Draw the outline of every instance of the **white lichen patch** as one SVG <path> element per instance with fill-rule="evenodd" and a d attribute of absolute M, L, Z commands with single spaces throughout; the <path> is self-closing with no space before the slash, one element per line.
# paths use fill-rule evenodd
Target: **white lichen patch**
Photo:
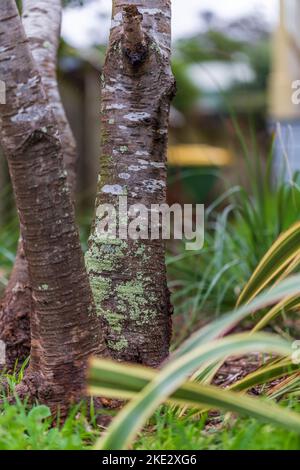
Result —
<path fill-rule="evenodd" d="M 135 153 L 137 156 L 149 156 L 149 153 L 146 151 L 145 151 L 140 150 Z"/>
<path fill-rule="evenodd" d="M 65 169 L 61 171 L 59 175 L 60 180 L 61 179 L 65 179 L 68 175 L 67 171 Z"/>
<path fill-rule="evenodd" d="M 143 180 L 142 184 L 145 190 L 145 191 L 153 193 L 164 188 L 165 188 L 166 184 L 165 181 L 161 180 L 149 179 L 144 181 Z"/>
<path fill-rule="evenodd" d="M 108 194 L 116 195 L 120 195 L 124 194 L 124 188 L 120 185 L 104 185 L 101 190 L 101 192 Z"/>
<path fill-rule="evenodd" d="M 18 83 L 16 86 L 16 96 L 21 96 L 28 91 L 28 88 L 34 87 L 40 81 L 39 76 L 35 75 L 27 80 L 25 83 Z"/>
<path fill-rule="evenodd" d="M 15 294 L 19 292 L 19 291 L 23 291 L 24 289 L 24 285 L 22 283 L 18 282 L 14 285 L 14 286 L 12 290 L 13 294 Z"/>
<path fill-rule="evenodd" d="M 122 23 L 122 12 L 119 12 L 112 18 L 111 25 L 112 28 L 120 26 Z"/>
<path fill-rule="evenodd" d="M 128 180 L 130 178 L 130 174 L 126 173 L 121 173 L 117 176 L 119 176 L 119 178 L 126 180 Z"/>
<path fill-rule="evenodd" d="M 105 90 L 111 93 L 115 91 L 115 87 L 114 86 L 106 85 L 105 86 L 104 90 Z"/>
<path fill-rule="evenodd" d="M 37 75 L 34 76 L 28 79 L 27 84 L 27 86 L 35 86 L 40 80 L 39 76 Z"/>
<path fill-rule="evenodd" d="M 124 93 L 130 93 L 123 85 L 119 83 L 115 83 L 113 86 L 109 85 L 105 85 L 104 91 L 105 90 L 106 90 L 111 93 L 115 92 L 116 91 L 120 91 Z"/>
<path fill-rule="evenodd" d="M 170 14 L 167 12 L 161 9 L 157 8 L 141 8 L 139 9 L 140 13 L 150 15 L 150 16 L 159 15 L 166 16 L 164 17 L 170 18 Z"/>
<path fill-rule="evenodd" d="M 133 122 L 138 122 L 145 119 L 150 118 L 151 116 L 149 113 L 145 112 L 131 112 L 133 113 L 129 113 L 125 115 L 124 114 L 124 118 Z"/>
<path fill-rule="evenodd" d="M 113 103 L 115 104 L 108 105 L 106 106 L 106 110 L 118 110 L 125 109 L 126 107 L 125 105 L 118 103 Z"/>
<path fill-rule="evenodd" d="M 11 119 L 12 122 L 27 122 L 38 121 L 38 120 L 43 118 L 46 112 L 45 107 L 38 104 L 34 104 L 25 108 L 20 108 L 19 113 L 14 116 Z"/>
<path fill-rule="evenodd" d="M 156 162 L 152 162 L 149 164 L 155 168 L 163 168 L 161 169 L 165 168 L 165 164 L 164 163 Z"/>
<path fill-rule="evenodd" d="M 128 153 L 128 146 L 124 145 L 121 146 L 117 149 L 113 149 L 112 153 L 113 153 L 114 156 L 118 156 L 120 153 L 125 154 L 127 151 Z"/>
<path fill-rule="evenodd" d="M 128 170 L 131 171 L 140 171 L 144 169 L 142 166 L 136 165 L 129 165 Z"/>

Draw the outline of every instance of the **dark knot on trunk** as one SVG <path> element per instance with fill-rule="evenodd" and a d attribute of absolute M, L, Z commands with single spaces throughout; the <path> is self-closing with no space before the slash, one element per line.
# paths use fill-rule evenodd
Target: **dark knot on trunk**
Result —
<path fill-rule="evenodd" d="M 129 5 L 124 7 L 123 14 L 123 38 L 122 43 L 123 51 L 130 64 L 135 67 L 141 65 L 146 59 L 148 51 L 147 43 L 145 35 L 143 31 L 142 25 L 143 15 L 139 11 L 135 5 Z"/>

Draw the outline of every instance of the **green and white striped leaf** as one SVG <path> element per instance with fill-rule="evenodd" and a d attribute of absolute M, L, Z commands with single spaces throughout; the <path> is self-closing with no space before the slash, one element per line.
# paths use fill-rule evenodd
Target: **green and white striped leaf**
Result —
<path fill-rule="evenodd" d="M 290 311 L 300 306 L 300 299 L 299 295 L 295 295 L 297 296 L 290 296 L 277 303 L 268 313 L 264 315 L 262 319 L 253 327 L 252 332 L 256 332 L 261 330 L 268 324 L 278 316 L 281 312 L 286 311 Z"/>
<path fill-rule="evenodd" d="M 107 435 L 98 442 L 97 448 L 106 449 L 123 449 L 129 444 L 146 421 L 160 404 L 167 400 L 187 379 L 202 363 L 217 361 L 230 355 L 248 353 L 254 350 L 288 356 L 291 352 L 291 345 L 286 341 L 271 335 L 261 334 L 251 335 L 244 333 L 211 342 L 198 347 L 168 364 L 164 369 L 157 373 L 156 377 L 128 404 L 122 410 L 114 420 L 108 431 Z M 267 420 L 272 416 L 281 420 L 280 424 L 300 431 L 300 417 L 293 413 L 287 411 L 287 415 L 279 417 L 279 413 L 274 413 L 274 409 L 270 410 L 265 403 L 255 402 L 249 410 L 256 411 L 258 416 Z M 209 400 L 209 392 L 205 396 L 205 386 L 192 384 L 196 387 L 201 387 L 202 393 L 200 403 L 210 406 L 217 406 L 217 401 Z M 247 405 L 243 412 L 247 413 Z"/>
<path fill-rule="evenodd" d="M 297 296 L 300 292 L 300 275 L 293 275 L 278 284 L 273 289 L 263 292 L 248 304 L 240 306 L 239 308 L 234 311 L 223 316 L 217 320 L 209 324 L 195 333 L 187 340 L 183 344 L 178 350 L 173 353 L 172 358 L 175 359 L 180 357 L 194 349 L 196 347 L 211 341 L 228 333 L 237 325 L 249 315 L 279 302 L 288 297 Z"/>
<path fill-rule="evenodd" d="M 299 365 L 295 364 L 289 359 L 279 360 L 270 364 L 262 367 L 248 375 L 242 379 L 236 382 L 229 387 L 227 387 L 231 390 L 238 391 L 243 391 L 248 390 L 252 387 L 264 384 L 285 376 L 290 376 L 300 369 Z"/>
<path fill-rule="evenodd" d="M 152 380 L 156 377 L 159 371 L 141 366 L 131 365 L 133 364 L 116 363 L 115 361 L 92 358 L 89 370 L 89 389 L 88 391 L 91 396 L 100 396 L 118 399 L 128 400 L 136 396 Z M 252 387 L 269 382 L 283 376 L 290 376 L 300 369 L 298 365 L 293 364 L 291 360 L 286 359 L 278 361 L 273 361 L 269 364 L 248 375 L 244 378 L 227 388 L 233 391 L 245 391 Z M 201 403 L 197 388 L 193 382 L 189 381 L 182 385 L 168 398 L 168 402 L 175 406 L 180 406 L 180 410 L 185 410 L 189 408 L 194 408 L 201 412 L 205 411 L 205 405 Z"/>
<path fill-rule="evenodd" d="M 250 301 L 254 298 L 264 289 L 270 284 L 270 282 L 287 270 L 286 275 L 290 272 L 289 265 L 292 264 L 294 269 L 297 267 L 300 261 L 300 223 L 296 223 L 278 238 L 265 255 L 259 264 L 243 290 L 238 300 L 238 305 L 244 304 Z"/>

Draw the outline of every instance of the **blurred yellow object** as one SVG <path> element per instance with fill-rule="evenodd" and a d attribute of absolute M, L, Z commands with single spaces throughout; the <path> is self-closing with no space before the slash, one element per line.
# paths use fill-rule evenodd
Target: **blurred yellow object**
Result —
<path fill-rule="evenodd" d="M 195 167 L 203 166 L 207 167 L 212 166 L 218 166 L 218 167 L 231 165 L 233 160 L 232 154 L 228 150 L 221 148 L 203 145 L 192 145 L 178 145 L 169 147 L 168 156 L 168 161 L 169 165 L 174 166 L 197 166 Z"/>

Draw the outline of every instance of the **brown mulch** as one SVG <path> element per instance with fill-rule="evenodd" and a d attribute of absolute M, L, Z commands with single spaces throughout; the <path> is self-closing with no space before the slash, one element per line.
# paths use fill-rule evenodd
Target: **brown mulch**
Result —
<path fill-rule="evenodd" d="M 250 355 L 238 357 L 231 357 L 226 360 L 219 370 L 214 378 L 213 383 L 214 385 L 225 388 L 240 380 L 249 374 L 253 372 L 263 365 L 270 356 L 267 356 L 260 353 L 255 353 Z"/>

